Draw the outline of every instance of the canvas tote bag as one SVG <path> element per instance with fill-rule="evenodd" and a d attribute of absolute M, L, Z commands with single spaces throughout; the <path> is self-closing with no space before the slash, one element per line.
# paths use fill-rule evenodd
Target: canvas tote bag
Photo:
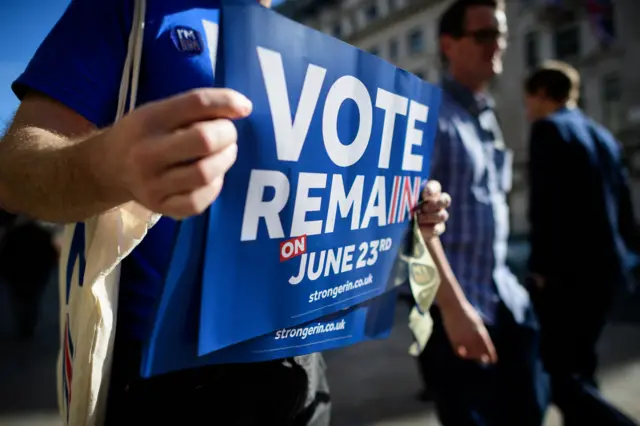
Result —
<path fill-rule="evenodd" d="M 153 213 L 135 202 L 130 202 L 79 223 L 67 225 L 64 230 L 59 272 L 60 322 L 61 349 L 58 357 L 57 378 L 58 403 L 63 423 L 68 426 L 91 426 L 103 424 L 113 347 L 117 306 L 120 263 L 142 240 L 150 227 L 158 221 L 159 215 Z M 128 105 L 129 111 L 135 107 L 141 58 L 146 0 L 135 0 L 132 26 L 128 42 L 128 53 L 124 63 L 115 122 L 122 118 Z"/>

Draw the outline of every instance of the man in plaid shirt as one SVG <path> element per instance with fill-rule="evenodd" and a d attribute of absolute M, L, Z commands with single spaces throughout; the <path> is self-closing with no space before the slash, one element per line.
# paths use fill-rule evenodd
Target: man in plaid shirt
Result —
<path fill-rule="evenodd" d="M 502 69 L 501 56 L 506 44 L 506 15 L 496 0 L 457 0 L 441 17 L 439 31 L 441 52 L 448 68 L 442 82 L 443 96 L 432 166 L 432 175 L 453 197 L 448 232 L 442 236 L 442 246 L 451 266 L 443 275 L 443 282 L 433 311 L 434 325 L 433 336 L 418 359 L 423 377 L 433 394 L 441 423 L 445 426 L 478 425 L 504 425 L 541 426 L 548 401 L 548 382 L 538 355 L 538 325 L 527 293 L 506 265 L 507 240 L 509 229 L 506 195 L 510 189 L 511 171 L 511 152 L 506 149 L 493 108 L 493 101 L 486 92 L 489 82 Z"/>

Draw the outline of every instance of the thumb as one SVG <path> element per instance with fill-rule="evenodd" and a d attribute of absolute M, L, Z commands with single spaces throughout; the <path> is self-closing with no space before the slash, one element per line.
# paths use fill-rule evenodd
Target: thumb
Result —
<path fill-rule="evenodd" d="M 439 197 L 442 190 L 441 184 L 437 181 L 433 180 L 429 180 L 425 186 L 422 192 L 422 200 L 437 200 Z"/>
<path fill-rule="evenodd" d="M 481 357 L 481 361 L 485 364 L 493 364 L 497 363 L 498 359 L 497 352 L 491 338 L 487 332 L 481 332 L 481 337 L 483 344 L 483 354 Z"/>
<path fill-rule="evenodd" d="M 196 122 L 205 121 L 221 118 L 236 119 L 246 117 L 252 111 L 252 104 L 250 100 L 240 93 L 230 89 L 212 88 L 201 88 L 182 93 L 163 100 L 150 103 L 132 112 L 141 116 L 141 121 L 153 130 L 161 129 L 167 131 L 171 131 L 188 126 Z"/>

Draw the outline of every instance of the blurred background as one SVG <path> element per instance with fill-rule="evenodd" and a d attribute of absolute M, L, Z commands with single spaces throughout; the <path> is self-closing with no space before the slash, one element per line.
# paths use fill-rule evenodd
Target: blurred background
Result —
<path fill-rule="evenodd" d="M 515 273 L 524 277 L 527 254 L 527 184 L 525 170 L 527 162 L 527 125 L 523 110 L 522 80 L 528 71 L 546 59 L 558 59 L 574 65 L 582 75 L 581 107 L 592 117 L 610 129 L 623 144 L 632 178 L 632 189 L 637 212 L 640 208 L 640 50 L 640 0 L 510 0 L 506 2 L 509 25 L 509 42 L 503 75 L 495 79 L 492 89 L 506 142 L 515 151 L 514 186 L 510 199 L 512 232 L 509 258 Z M 17 298 L 9 286 L 0 283 L 0 426 L 57 426 L 54 364 L 58 349 L 57 290 L 52 269 L 48 285 Z M 408 308 L 399 301 L 396 327 L 389 341 L 363 343 L 347 349 L 326 353 L 334 404 L 333 425 L 437 425 L 431 403 L 418 398 L 421 388 L 415 362 L 407 353 L 412 339 L 407 324 Z M 276 8 L 283 14 L 383 58 L 433 83 L 437 83 L 441 75 L 437 38 L 437 19 L 450 0 L 287 0 L 277 2 Z M 70 0 L 0 0 L 0 128 L 10 120 L 18 103 L 8 87 L 24 68 L 39 44 L 67 6 Z M 600 375 L 604 396 L 640 421 L 640 311 L 640 297 L 636 291 L 622 296 L 617 304 L 615 319 L 607 328 L 600 345 L 602 364 Z M 560 425 L 557 413 L 551 410 L 547 425 Z M 25 259 L 19 267 L 31 268 L 30 260 Z"/>

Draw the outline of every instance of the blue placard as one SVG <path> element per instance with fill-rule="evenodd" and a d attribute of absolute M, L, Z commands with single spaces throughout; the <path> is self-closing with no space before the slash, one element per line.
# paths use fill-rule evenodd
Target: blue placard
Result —
<path fill-rule="evenodd" d="M 277 331 L 204 356 L 198 356 L 198 328 L 201 287 L 200 289 L 204 238 L 208 217 L 200 216 L 180 222 L 172 261 L 169 267 L 152 334 L 144 347 L 140 374 L 145 378 L 176 371 L 210 364 L 256 362 L 302 355 L 350 345 L 362 341 L 387 337 L 393 325 L 397 291 L 392 291 L 361 305 L 297 327 Z M 250 311 L 244 320 L 251 320 Z"/>
<path fill-rule="evenodd" d="M 215 83 L 245 93 L 255 105 L 250 117 L 238 123 L 238 161 L 226 175 L 224 189 L 209 211 L 200 315 L 199 354 L 207 354 L 281 329 L 296 326 L 362 303 L 384 293 L 404 234 L 408 231 L 410 212 L 427 177 L 440 100 L 440 90 L 378 58 L 331 37 L 294 22 L 257 5 L 223 4 Z"/>

